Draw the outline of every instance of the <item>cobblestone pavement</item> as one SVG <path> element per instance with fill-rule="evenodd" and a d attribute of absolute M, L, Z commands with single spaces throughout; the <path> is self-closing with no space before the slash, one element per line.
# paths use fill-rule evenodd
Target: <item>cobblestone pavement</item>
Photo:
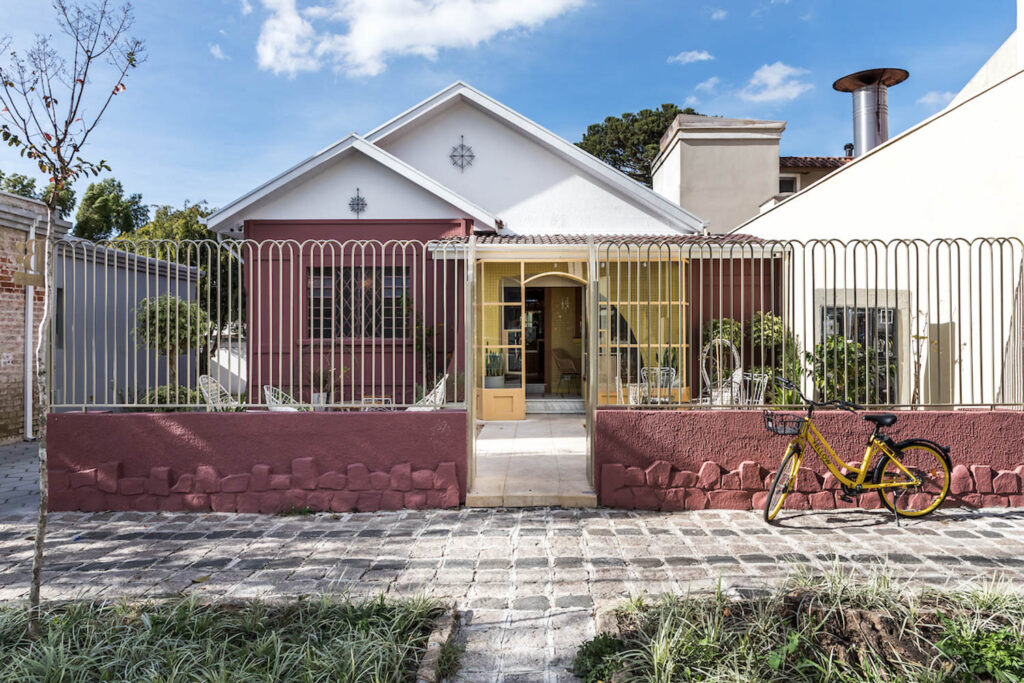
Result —
<path fill-rule="evenodd" d="M 464 616 L 467 645 L 462 680 L 541 681 L 572 680 L 567 671 L 576 646 L 594 633 L 594 608 L 643 592 L 712 590 L 719 579 L 726 588 L 755 588 L 782 578 L 799 564 L 821 570 L 836 561 L 865 564 L 886 562 L 893 571 L 933 585 L 999 575 L 1024 585 L 1024 510 L 991 509 L 979 512 L 944 510 L 927 520 L 896 527 L 883 511 L 790 512 L 779 527 L 766 526 L 755 512 L 708 511 L 665 514 L 592 509 L 530 509 L 476 509 L 283 517 L 227 514 L 111 513 L 56 513 L 51 516 L 43 597 L 153 597 L 184 593 L 210 598 L 291 595 L 327 591 L 361 596 L 385 591 L 398 595 L 429 594 L 454 600 Z M 30 513 L 0 516 L 0 601 L 26 597 L 34 526 Z"/>
<path fill-rule="evenodd" d="M 20 441 L 8 444 L 0 445 L 0 516 L 38 509 L 38 483 L 37 444 Z"/>

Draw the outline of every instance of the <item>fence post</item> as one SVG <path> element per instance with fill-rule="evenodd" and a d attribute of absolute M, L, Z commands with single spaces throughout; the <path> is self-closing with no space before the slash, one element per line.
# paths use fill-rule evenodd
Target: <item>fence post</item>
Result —
<path fill-rule="evenodd" d="M 595 421 L 598 398 L 598 338 L 599 332 L 598 309 L 598 274 L 597 251 L 592 237 L 588 237 L 587 309 L 588 309 L 586 336 L 587 346 L 587 402 L 586 408 L 587 446 L 587 478 L 593 488 L 595 484 L 594 470 L 595 466 Z"/>
<path fill-rule="evenodd" d="M 472 488 L 475 475 L 475 366 L 474 362 L 475 320 L 475 259 L 476 237 L 471 235 L 468 240 L 464 263 L 464 358 L 464 399 L 466 404 L 467 424 L 467 492 Z"/>

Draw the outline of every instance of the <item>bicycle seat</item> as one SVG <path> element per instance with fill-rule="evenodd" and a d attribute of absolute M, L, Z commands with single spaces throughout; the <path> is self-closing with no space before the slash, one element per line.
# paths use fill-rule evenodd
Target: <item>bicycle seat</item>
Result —
<path fill-rule="evenodd" d="M 897 422 L 897 416 L 890 413 L 882 413 L 880 414 L 872 414 L 864 415 L 862 419 L 873 423 L 880 427 L 886 427 L 891 426 Z"/>

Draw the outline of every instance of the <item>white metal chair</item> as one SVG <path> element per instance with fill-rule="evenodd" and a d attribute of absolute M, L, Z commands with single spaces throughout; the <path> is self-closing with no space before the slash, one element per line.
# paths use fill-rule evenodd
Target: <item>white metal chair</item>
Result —
<path fill-rule="evenodd" d="M 646 385 L 638 383 L 629 383 L 625 385 L 627 392 L 627 399 L 628 405 L 640 405 L 646 402 Z M 615 376 L 617 395 L 616 404 L 621 400 L 623 393 L 623 384 L 620 376 Z"/>
<path fill-rule="evenodd" d="M 431 391 L 413 405 L 406 409 L 409 411 L 429 411 L 438 410 L 444 407 L 446 396 L 446 387 L 449 376 L 446 372 Z"/>
<path fill-rule="evenodd" d="M 312 412 L 312 406 L 301 403 L 285 392 L 275 387 L 265 384 L 263 388 L 269 412 Z"/>
<path fill-rule="evenodd" d="M 673 399 L 671 393 L 675 382 L 676 372 L 675 367 L 665 366 L 648 366 L 640 369 L 641 382 L 645 389 L 647 403 L 671 403 Z"/>
<path fill-rule="evenodd" d="M 238 410 L 241 407 L 239 401 L 224 387 L 215 379 L 208 375 L 201 375 L 198 380 L 198 384 L 207 405 L 207 409 L 212 412 L 230 412 Z"/>
<path fill-rule="evenodd" d="M 743 375 L 745 404 L 750 405 L 764 405 L 767 386 L 770 379 L 768 373 L 758 373 L 744 372 Z"/>
<path fill-rule="evenodd" d="M 713 405 L 726 406 L 744 403 L 743 373 L 739 351 L 728 339 L 716 338 L 707 343 L 702 350 L 700 368 L 704 388 L 699 403 L 705 405 Z"/>

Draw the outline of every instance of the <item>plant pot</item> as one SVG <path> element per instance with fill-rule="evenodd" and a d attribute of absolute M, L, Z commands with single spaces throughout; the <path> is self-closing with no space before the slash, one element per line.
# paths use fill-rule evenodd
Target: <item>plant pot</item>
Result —
<path fill-rule="evenodd" d="M 325 410 L 327 404 L 333 402 L 333 400 L 329 392 L 312 392 L 312 399 L 311 403 L 314 411 L 320 412 Z"/>
<path fill-rule="evenodd" d="M 505 384 L 505 378 L 502 374 L 501 376 L 485 376 L 484 381 L 484 387 L 488 389 L 497 389 L 504 388 Z"/>

